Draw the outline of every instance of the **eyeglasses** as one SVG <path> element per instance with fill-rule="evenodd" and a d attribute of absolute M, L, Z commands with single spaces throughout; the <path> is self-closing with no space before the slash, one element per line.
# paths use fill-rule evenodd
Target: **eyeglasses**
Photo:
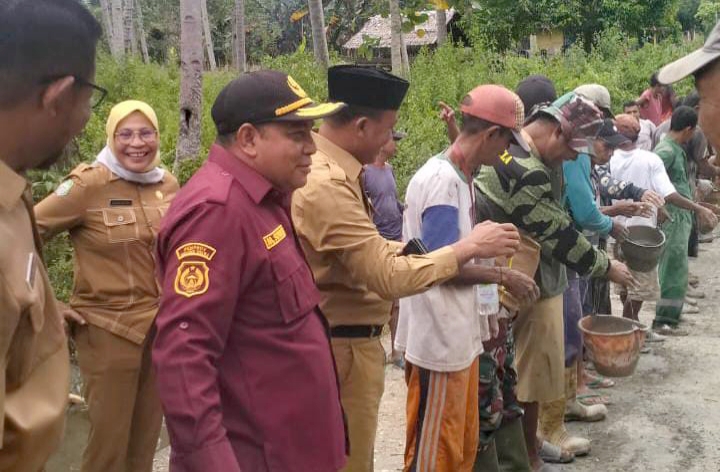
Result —
<path fill-rule="evenodd" d="M 131 144 L 135 136 L 137 135 L 141 141 L 142 141 L 146 144 L 151 144 L 157 141 L 157 131 L 155 130 L 145 128 L 140 130 L 132 131 L 134 130 L 124 129 L 114 134 L 115 137 L 120 144 L 127 145 Z"/>
<path fill-rule="evenodd" d="M 45 79 L 40 82 L 41 85 L 46 85 L 62 78 L 70 76 L 74 78 L 74 85 L 93 88 L 93 92 L 90 100 L 90 104 L 93 109 L 98 108 L 107 96 L 108 91 L 105 89 L 76 75 L 56 75 Z"/>

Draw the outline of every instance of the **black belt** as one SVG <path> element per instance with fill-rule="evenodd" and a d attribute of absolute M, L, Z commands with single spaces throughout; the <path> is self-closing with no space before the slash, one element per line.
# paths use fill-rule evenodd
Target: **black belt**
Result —
<path fill-rule="evenodd" d="M 370 338 L 380 336 L 383 329 L 383 325 L 340 325 L 331 328 L 331 336 L 341 338 Z"/>

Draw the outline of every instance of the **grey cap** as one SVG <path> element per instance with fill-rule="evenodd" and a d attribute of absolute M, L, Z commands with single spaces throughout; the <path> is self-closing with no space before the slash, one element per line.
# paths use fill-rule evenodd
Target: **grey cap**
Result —
<path fill-rule="evenodd" d="M 694 73 L 708 64 L 720 58 L 720 21 L 713 29 L 709 35 L 703 47 L 667 65 L 660 70 L 658 74 L 658 79 L 661 84 L 672 84 Z"/>
<path fill-rule="evenodd" d="M 577 87 L 574 92 L 586 98 L 592 102 L 606 114 L 612 117 L 611 106 L 611 97 L 607 88 L 599 84 L 588 84 Z"/>

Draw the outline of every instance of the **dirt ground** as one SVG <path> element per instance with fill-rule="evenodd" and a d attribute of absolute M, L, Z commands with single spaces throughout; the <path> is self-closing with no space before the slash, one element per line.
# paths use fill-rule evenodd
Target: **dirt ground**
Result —
<path fill-rule="evenodd" d="M 616 380 L 617 386 L 605 391 L 612 399 L 608 418 L 603 422 L 592 424 L 569 424 L 571 432 L 591 438 L 592 454 L 562 468 L 567 472 L 609 471 L 698 472 L 720 471 L 720 363 L 717 358 L 720 350 L 720 242 L 701 244 L 700 257 L 691 260 L 691 271 L 701 277 L 701 288 L 708 296 L 699 302 L 701 314 L 687 316 L 683 327 L 689 331 L 689 336 L 670 338 L 662 345 L 653 345 L 651 353 L 642 355 L 637 370 L 632 377 Z M 382 401 L 376 445 L 376 472 L 401 470 L 404 446 L 406 390 L 401 370 L 389 366 L 386 371 L 386 390 Z M 76 409 L 70 412 L 65 443 L 48 465 L 48 472 L 78 471 L 83 444 L 87 433 L 87 420 L 84 411 Z M 158 447 L 155 472 L 167 471 L 168 444 L 164 435 Z M 646 305 L 641 314 L 641 321 L 650 322 L 654 313 L 654 305 Z M 620 303 L 615 299 L 613 304 L 616 314 Z"/>

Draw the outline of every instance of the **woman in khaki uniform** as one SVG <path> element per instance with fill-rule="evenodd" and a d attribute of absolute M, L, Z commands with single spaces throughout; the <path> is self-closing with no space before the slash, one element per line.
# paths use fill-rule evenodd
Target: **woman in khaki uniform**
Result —
<path fill-rule="evenodd" d="M 93 164 L 80 164 L 53 193 L 34 207 L 40 233 L 45 240 L 67 229 L 74 249 L 74 287 L 69 307 L 64 310 L 65 318 L 74 322 L 74 335 L 90 418 L 89 441 L 83 456 L 82 472 L 151 472 L 162 419 L 161 407 L 156 394 L 150 356 L 151 339 L 147 336 L 157 311 L 160 293 L 155 277 L 154 248 L 160 220 L 178 189 L 177 179 L 158 166 L 158 123 L 153 109 L 141 101 L 126 101 L 115 106 L 111 111 L 106 127 L 108 142 Z"/>

